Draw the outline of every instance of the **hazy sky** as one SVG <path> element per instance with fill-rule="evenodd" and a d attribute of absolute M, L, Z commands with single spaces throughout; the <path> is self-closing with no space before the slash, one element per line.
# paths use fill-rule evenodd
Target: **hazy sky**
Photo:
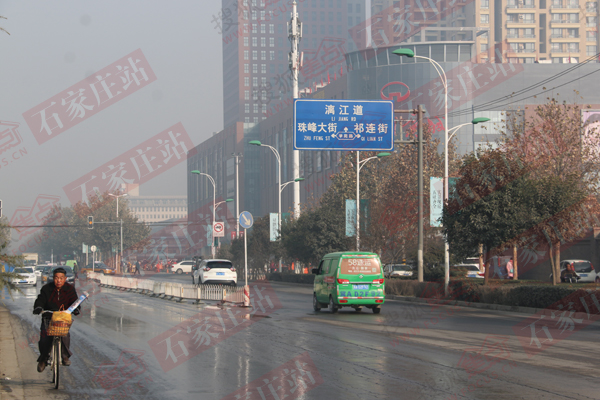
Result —
<path fill-rule="evenodd" d="M 0 23 L 10 34 L 0 33 L 0 132 L 8 126 L 5 122 L 17 123 L 22 142 L 15 147 L 1 151 L 9 137 L 0 137 L 0 197 L 3 201 L 3 213 L 10 218 L 17 207 L 31 207 L 38 194 L 60 196 L 63 205 L 70 205 L 63 187 L 181 121 L 195 146 L 222 128 L 222 58 L 221 38 L 210 19 L 219 12 L 221 1 L 159 1 L 155 0 L 127 1 L 7 1 L 0 0 L 0 15 L 9 19 L 0 19 Z M 39 144 L 26 122 L 23 113 L 43 103 L 132 52 L 140 48 L 156 77 L 155 81 L 80 122 L 44 143 Z M 186 161 L 154 177 L 140 187 L 140 195 L 186 195 Z M 88 101 L 94 97 L 87 93 Z"/>

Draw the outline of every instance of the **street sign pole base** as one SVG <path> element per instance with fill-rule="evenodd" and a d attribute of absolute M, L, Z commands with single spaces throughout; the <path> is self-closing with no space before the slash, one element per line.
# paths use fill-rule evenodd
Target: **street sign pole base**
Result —
<path fill-rule="evenodd" d="M 245 285 L 244 288 L 244 307 L 248 307 L 250 306 L 249 295 L 249 285 Z"/>

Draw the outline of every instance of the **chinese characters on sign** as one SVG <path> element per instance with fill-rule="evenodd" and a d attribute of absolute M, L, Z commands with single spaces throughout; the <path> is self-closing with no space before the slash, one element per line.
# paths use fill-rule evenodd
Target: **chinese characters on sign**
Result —
<path fill-rule="evenodd" d="M 307 351 L 255 380 L 243 387 L 223 398 L 220 400 L 249 400 L 286 399 L 290 400 L 305 396 L 307 392 L 318 386 L 324 382 Z"/>
<path fill-rule="evenodd" d="M 189 151 L 189 155 L 194 155 L 197 151 L 194 147 L 191 139 L 180 122 L 167 129 L 85 175 L 63 187 L 64 190 L 72 204 L 82 201 L 87 202 L 89 196 L 119 189 L 122 184 L 143 184 L 161 173 L 186 160 Z"/>
<path fill-rule="evenodd" d="M 364 150 L 368 151 L 379 150 L 393 150 L 393 103 L 388 101 L 333 100 L 297 99 L 294 103 L 294 148 L 298 150 Z"/>
<path fill-rule="evenodd" d="M 443 205 L 443 179 L 435 177 L 430 177 L 430 227 L 441 227 L 441 221 Z"/>
<path fill-rule="evenodd" d="M 263 282 L 250 285 L 250 299 L 251 307 L 247 309 L 239 308 L 217 309 L 205 309 L 196 315 L 152 339 L 148 343 L 152 349 L 163 370 L 167 372 L 249 326 L 258 320 L 251 317 L 257 313 L 263 317 L 282 307 L 274 291 L 268 283 Z"/>
<path fill-rule="evenodd" d="M 86 119 L 153 82 L 157 79 L 148 62 L 140 49 L 138 49 L 87 78 L 70 87 L 35 107 L 22 114 L 38 143 L 42 144 Z"/>

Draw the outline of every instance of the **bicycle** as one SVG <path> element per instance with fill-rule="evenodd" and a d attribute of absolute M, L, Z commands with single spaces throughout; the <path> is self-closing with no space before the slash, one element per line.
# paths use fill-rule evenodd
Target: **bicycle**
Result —
<path fill-rule="evenodd" d="M 53 383 L 56 390 L 59 386 L 59 379 L 60 377 L 59 368 L 62 361 L 61 350 L 62 343 L 61 338 L 67 335 L 73 322 L 57 321 L 53 321 L 49 318 L 44 318 L 44 314 L 51 314 L 55 311 L 43 310 L 41 313 L 44 326 L 48 336 L 54 337 L 49 359 L 51 368 L 53 375 L 52 383 Z"/>

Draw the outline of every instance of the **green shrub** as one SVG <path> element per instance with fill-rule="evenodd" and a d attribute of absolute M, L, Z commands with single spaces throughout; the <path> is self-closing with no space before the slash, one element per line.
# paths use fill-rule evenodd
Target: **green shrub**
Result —
<path fill-rule="evenodd" d="M 563 286 L 546 286 L 518 286 L 507 292 L 505 305 L 538 308 L 547 308 L 567 297 L 575 291 L 575 289 Z"/>
<path fill-rule="evenodd" d="M 479 290 L 481 287 L 478 283 L 471 280 L 463 279 L 459 279 L 457 280 L 451 280 L 449 283 L 449 298 L 453 300 L 457 300 L 471 302 L 480 302 L 480 295 Z"/>
<path fill-rule="evenodd" d="M 315 275 L 311 274 L 302 274 L 284 273 L 275 272 L 266 274 L 267 280 L 272 281 L 288 282 L 292 283 L 311 284 L 311 286 L 314 282 Z"/>

